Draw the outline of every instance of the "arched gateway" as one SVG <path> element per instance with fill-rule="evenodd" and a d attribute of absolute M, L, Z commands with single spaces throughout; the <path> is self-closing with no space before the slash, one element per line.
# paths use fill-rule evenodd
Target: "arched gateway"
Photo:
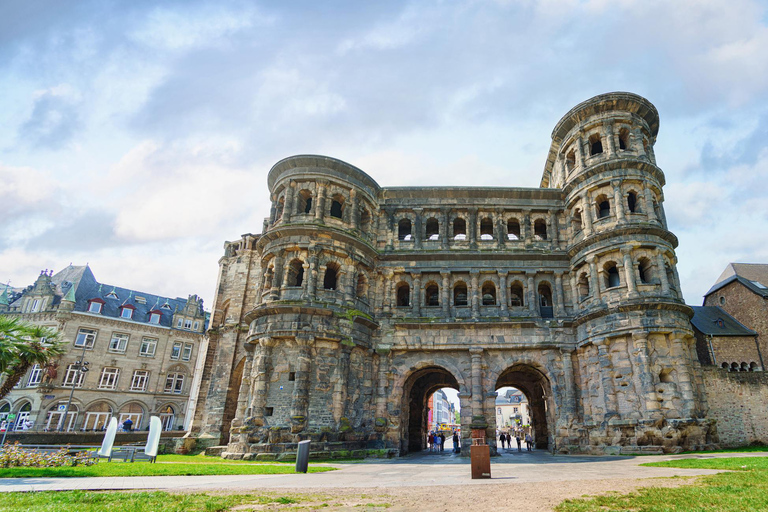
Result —
<path fill-rule="evenodd" d="M 564 453 L 668 451 L 699 448 L 716 439 L 706 406 L 689 320 L 693 312 L 683 303 L 676 268 L 676 237 L 668 231 L 662 205 L 664 177 L 653 152 L 659 121 L 656 109 L 645 99 L 629 93 L 612 93 L 595 97 L 570 110 L 554 128 L 540 188 L 383 188 L 359 168 L 329 157 L 304 155 L 287 158 L 274 165 L 267 178 L 273 207 L 260 235 L 247 234 L 225 246 L 213 310 L 205 367 L 192 430 L 211 443 L 228 442 L 225 456 L 235 458 L 272 458 L 295 450 L 296 441 L 311 438 L 313 451 L 347 454 L 400 454 L 423 448 L 426 397 L 438 387 L 457 388 L 461 406 L 462 444 L 469 445 L 470 429 L 485 428 L 489 441 L 495 442 L 495 389 L 512 385 L 528 396 L 537 446 Z"/>

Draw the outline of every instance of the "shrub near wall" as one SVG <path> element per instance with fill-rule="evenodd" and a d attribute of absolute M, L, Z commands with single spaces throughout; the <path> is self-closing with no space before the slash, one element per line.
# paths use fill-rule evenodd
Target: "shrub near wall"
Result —
<path fill-rule="evenodd" d="M 88 454 L 84 452 L 73 455 L 69 455 L 67 447 L 54 452 L 43 452 L 35 450 L 27 450 L 17 443 L 13 444 L 6 443 L 0 453 L 0 467 L 4 468 L 15 467 L 62 467 L 89 466 L 95 463 L 96 459 L 90 458 Z"/>

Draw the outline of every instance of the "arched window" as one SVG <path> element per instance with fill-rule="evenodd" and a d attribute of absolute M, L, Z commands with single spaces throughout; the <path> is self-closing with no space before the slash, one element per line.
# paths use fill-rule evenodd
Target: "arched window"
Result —
<path fill-rule="evenodd" d="M 665 269 L 670 289 L 675 290 L 676 288 L 676 283 L 674 271 L 672 267 L 668 264 L 665 264 Z"/>
<path fill-rule="evenodd" d="M 412 225 L 410 219 L 405 218 L 398 221 L 398 239 L 401 241 L 412 241 Z"/>
<path fill-rule="evenodd" d="M 583 299 L 589 296 L 590 292 L 589 279 L 585 271 L 579 277 L 577 288 L 578 286 L 579 298 Z"/>
<path fill-rule="evenodd" d="M 453 223 L 453 230 L 454 240 L 466 240 L 466 221 L 462 218 L 456 218 Z"/>
<path fill-rule="evenodd" d="M 425 234 L 427 240 L 439 240 L 439 224 L 437 219 L 433 218 L 429 218 L 426 223 L 426 229 Z"/>
<path fill-rule="evenodd" d="M 439 306 L 439 288 L 437 284 L 433 282 L 429 282 L 426 287 L 426 306 Z"/>
<path fill-rule="evenodd" d="M 343 219 L 344 201 L 343 196 L 337 194 L 332 197 L 330 212 L 330 216 L 340 219 Z"/>
<path fill-rule="evenodd" d="M 542 241 L 547 239 L 547 230 L 546 221 L 542 219 L 537 219 L 534 223 L 534 239 Z"/>
<path fill-rule="evenodd" d="M 311 213 L 312 209 L 313 200 L 312 199 L 312 194 L 310 191 L 305 189 L 300 191 L 298 195 L 297 208 L 297 213 L 302 214 L 307 214 Z"/>
<path fill-rule="evenodd" d="M 606 275 L 606 287 L 611 288 L 620 286 L 620 278 L 618 269 L 615 262 L 609 262 L 605 264 L 604 268 Z"/>
<path fill-rule="evenodd" d="M 507 226 L 508 238 L 510 240 L 519 240 L 521 234 L 520 225 L 518 220 L 513 218 L 508 220 Z"/>
<path fill-rule="evenodd" d="M 647 284 L 651 282 L 652 275 L 651 274 L 651 261 L 647 258 L 642 257 L 638 261 L 638 272 L 641 284 Z"/>
<path fill-rule="evenodd" d="M 510 305 L 514 307 L 520 307 L 524 306 L 524 296 L 522 284 L 517 281 L 511 284 L 510 291 Z"/>
<path fill-rule="evenodd" d="M 540 313 L 543 318 L 553 318 L 553 304 L 551 290 L 548 284 L 543 283 L 538 286 L 538 295 L 539 301 Z"/>
<path fill-rule="evenodd" d="M 725 369 L 729 369 L 729 364 L 730 363 L 724 362 L 721 364 L 721 368 Z"/>
<path fill-rule="evenodd" d="M 487 306 L 491 306 L 496 305 L 496 288 L 493 282 L 487 280 L 482 286 L 482 305 Z"/>
<path fill-rule="evenodd" d="M 637 201 L 637 195 L 634 191 L 630 191 L 627 195 L 627 201 L 628 211 L 631 213 L 638 213 L 639 211 Z"/>
<path fill-rule="evenodd" d="M 339 268 L 336 263 L 331 262 L 327 265 L 324 277 L 323 284 L 324 289 L 329 290 L 336 290 L 337 286 L 337 277 Z"/>
<path fill-rule="evenodd" d="M 603 152 L 603 148 L 600 136 L 599 134 L 594 134 L 589 137 L 590 156 L 600 154 Z"/>
<path fill-rule="evenodd" d="M 481 219 L 480 228 L 481 240 L 493 240 L 493 222 L 491 218 L 486 217 Z"/>
<path fill-rule="evenodd" d="M 625 150 L 629 149 L 629 130 L 626 128 L 620 128 L 618 137 L 619 141 L 619 150 Z"/>
<path fill-rule="evenodd" d="M 739 370 L 739 364 L 735 362 L 733 362 L 732 364 L 731 362 L 730 371 L 733 372 L 738 372 Z"/>
<path fill-rule="evenodd" d="M 361 231 L 366 232 L 370 231 L 371 223 L 371 216 L 369 211 L 365 208 L 363 208 L 360 213 L 360 227 Z"/>
<path fill-rule="evenodd" d="M 410 287 L 406 282 L 401 282 L 397 287 L 396 295 L 397 299 L 397 307 L 406 307 L 410 306 Z"/>
<path fill-rule="evenodd" d="M 303 262 L 298 259 L 293 259 L 289 265 L 288 271 L 287 282 L 287 286 L 298 287 L 302 286 L 304 274 Z"/>
<path fill-rule="evenodd" d="M 580 209 L 575 209 L 572 218 L 571 223 L 574 233 L 579 233 L 582 229 L 582 217 Z"/>
<path fill-rule="evenodd" d="M 463 282 L 458 282 L 454 287 L 454 292 L 453 290 L 454 298 L 454 306 L 467 306 L 468 303 L 467 298 L 467 285 Z"/>
<path fill-rule="evenodd" d="M 572 149 L 567 153 L 565 161 L 565 164 L 567 172 L 570 173 L 575 169 L 576 161 L 575 155 L 575 151 Z"/>
<path fill-rule="evenodd" d="M 275 221 L 277 221 L 281 219 L 283 214 L 284 206 L 284 197 L 280 197 L 278 201 L 276 206 Z"/>
<path fill-rule="evenodd" d="M 367 298 L 368 290 L 368 282 L 366 276 L 362 273 L 360 273 L 357 280 L 356 295 L 358 298 L 365 299 Z"/>
<path fill-rule="evenodd" d="M 610 203 L 606 195 L 601 195 L 597 197 L 595 202 L 599 219 L 605 218 L 610 216 Z"/>

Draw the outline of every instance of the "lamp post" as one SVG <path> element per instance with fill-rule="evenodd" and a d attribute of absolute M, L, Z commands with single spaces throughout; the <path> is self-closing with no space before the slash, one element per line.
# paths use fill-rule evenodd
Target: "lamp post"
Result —
<path fill-rule="evenodd" d="M 78 372 L 72 382 L 72 387 L 68 401 L 62 417 L 59 422 L 58 431 L 61 432 L 67 419 L 73 396 L 74 391 L 76 384 L 80 379 L 84 378 L 84 374 L 89 371 L 89 362 L 84 361 L 85 357 L 85 353 L 87 346 L 87 339 L 83 347 L 83 352 L 80 359 L 75 362 L 71 367 L 77 372 Z"/>

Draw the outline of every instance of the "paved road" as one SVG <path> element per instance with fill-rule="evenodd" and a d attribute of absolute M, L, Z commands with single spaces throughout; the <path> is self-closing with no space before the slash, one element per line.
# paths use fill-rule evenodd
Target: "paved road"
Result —
<path fill-rule="evenodd" d="M 457 457 L 447 451 L 442 454 L 424 453 L 387 461 L 372 460 L 353 464 L 331 464 L 342 469 L 327 473 L 271 475 L 246 475 L 122 477 L 58 478 L 26 478 L 0 479 L 0 492 L 86 489 L 92 490 L 143 489 L 196 490 L 233 490 L 297 488 L 313 489 L 322 488 L 387 488 L 448 485 L 494 485 L 506 483 L 531 483 L 646 478 L 711 474 L 717 471 L 688 469 L 641 467 L 641 463 L 682 458 L 703 458 L 737 456 L 768 456 L 764 453 L 736 454 L 709 454 L 677 456 L 613 457 L 571 456 L 555 456 L 543 451 L 528 452 L 506 452 L 492 459 L 492 480 L 471 480 L 468 458 Z"/>

